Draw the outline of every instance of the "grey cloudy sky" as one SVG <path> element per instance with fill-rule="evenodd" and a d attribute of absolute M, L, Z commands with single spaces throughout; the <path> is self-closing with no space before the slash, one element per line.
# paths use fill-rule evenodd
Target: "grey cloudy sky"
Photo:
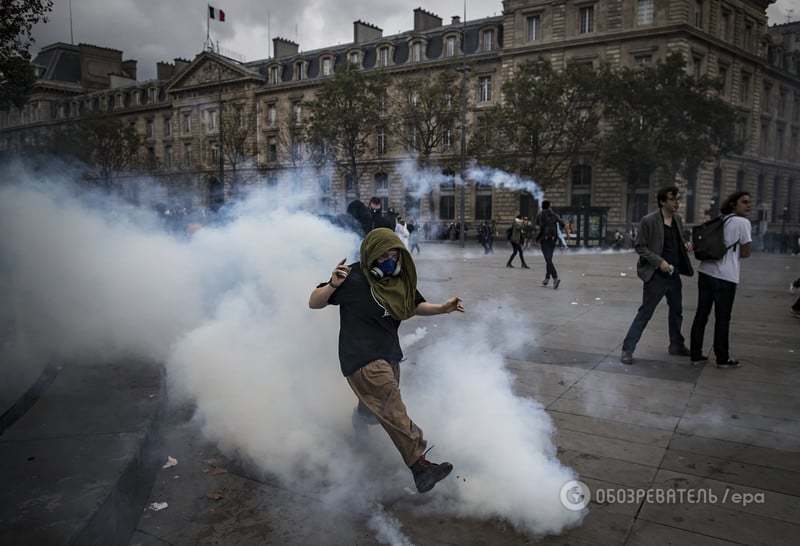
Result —
<path fill-rule="evenodd" d="M 464 0 L 211 0 L 211 5 L 226 12 L 226 23 L 211 22 L 211 34 L 225 50 L 241 55 L 248 61 L 267 57 L 267 20 L 270 15 L 272 38 L 279 35 L 297 41 L 303 51 L 352 41 L 352 22 L 360 19 L 381 27 L 387 36 L 413 27 L 413 9 L 420 6 L 439 15 L 447 23 L 452 15 L 461 15 Z M 191 59 L 202 49 L 206 34 L 207 0 L 72 0 L 73 22 L 75 43 L 89 43 L 123 50 L 125 59 L 138 59 L 139 80 L 154 77 L 156 61 L 180 57 Z M 69 43 L 68 0 L 56 0 L 48 23 L 37 25 L 33 31 L 37 47 L 60 41 Z M 502 13 L 502 0 L 471 0 L 467 6 L 467 18 L 471 20 Z M 793 20 L 800 18 L 800 0 L 779 0 L 767 10 L 771 23 L 785 23 L 788 9 L 795 8 Z"/>

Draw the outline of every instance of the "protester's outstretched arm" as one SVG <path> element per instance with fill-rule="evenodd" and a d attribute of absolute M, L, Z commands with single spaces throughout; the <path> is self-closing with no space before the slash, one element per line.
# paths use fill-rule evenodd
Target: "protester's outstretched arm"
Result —
<path fill-rule="evenodd" d="M 335 268 L 328 283 L 320 287 L 314 289 L 311 294 L 309 300 L 309 307 L 312 309 L 320 309 L 326 307 L 331 296 L 335 291 L 342 284 L 349 274 L 350 268 L 345 265 L 346 257 Z"/>
<path fill-rule="evenodd" d="M 422 302 L 417 305 L 415 312 L 416 315 L 423 316 L 428 316 L 440 314 L 447 314 L 455 311 L 464 312 L 464 308 L 459 297 L 453 297 L 441 304 L 435 304 L 427 302 Z"/>

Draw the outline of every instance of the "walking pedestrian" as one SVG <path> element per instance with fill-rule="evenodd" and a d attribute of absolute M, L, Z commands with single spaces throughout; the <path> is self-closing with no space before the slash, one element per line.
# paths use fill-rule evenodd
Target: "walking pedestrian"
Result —
<path fill-rule="evenodd" d="M 553 288 L 557 289 L 561 283 L 556 269 L 553 262 L 553 255 L 559 239 L 559 227 L 565 227 L 564 223 L 561 219 L 551 208 L 551 203 L 547 200 L 542 201 L 542 210 L 537 217 L 536 222 L 539 229 L 538 242 L 540 243 L 546 263 L 546 275 L 542 285 L 547 287 L 552 276 L 553 282 Z"/>
<path fill-rule="evenodd" d="M 800 296 L 794 304 L 791 309 L 792 316 L 796 318 L 800 318 Z M 790 292 L 794 293 L 800 290 L 800 277 L 792 283 L 790 287 Z"/>
<path fill-rule="evenodd" d="M 410 250 L 409 243 L 410 234 L 405 224 L 405 220 L 401 217 L 398 217 L 396 225 L 394 230 L 397 235 L 406 248 Z"/>
<path fill-rule="evenodd" d="M 633 354 L 644 330 L 662 298 L 666 297 L 669 310 L 668 320 L 669 334 L 669 354 L 683 356 L 691 356 L 681 332 L 682 320 L 682 286 L 680 275 L 692 276 L 694 272 L 687 251 L 687 245 L 683 238 L 683 224 L 680 217 L 677 213 L 680 202 L 679 190 L 675 185 L 658 190 L 657 199 L 659 210 L 645 216 L 641 220 L 635 248 L 639 256 L 637 267 L 637 274 L 643 282 L 643 300 L 623 342 L 620 361 L 627 365 L 633 364 Z"/>
<path fill-rule="evenodd" d="M 407 228 L 409 232 L 409 240 L 410 246 L 409 251 L 413 254 L 415 248 L 417 253 L 420 254 L 419 237 L 419 229 L 415 222 L 413 218 L 407 223 Z"/>
<path fill-rule="evenodd" d="M 752 240 L 751 223 L 747 217 L 751 209 L 751 198 L 749 192 L 739 191 L 730 195 L 720 208 L 723 218 L 723 235 L 726 252 L 720 260 L 703 260 L 698 268 L 698 303 L 691 331 L 691 362 L 696 365 L 708 360 L 702 353 L 704 333 L 712 307 L 715 313 L 714 340 L 714 351 L 717 368 L 738 368 L 740 363 L 729 355 L 729 333 L 732 310 L 736 292 L 740 279 L 740 260 L 750 257 Z"/>
<path fill-rule="evenodd" d="M 523 249 L 521 243 L 523 237 L 522 233 L 523 229 L 523 218 L 521 214 L 518 214 L 510 227 L 508 233 L 508 239 L 512 246 L 513 250 L 512 254 L 509 258 L 506 267 L 513 268 L 512 262 L 515 256 L 519 254 L 522 269 L 523 268 L 529 269 L 524 259 Z"/>
<path fill-rule="evenodd" d="M 422 431 L 409 417 L 401 396 L 399 384 L 399 364 L 403 357 L 398 336 L 400 322 L 416 315 L 422 316 L 464 311 L 460 298 L 454 297 L 441 304 L 433 304 L 426 301 L 416 288 L 417 279 L 415 266 L 411 255 L 393 231 L 386 228 L 377 228 L 366 235 L 360 247 L 360 261 L 349 265 L 343 260 L 336 266 L 329 280 L 318 285 L 311 293 L 308 304 L 311 309 L 321 309 L 330 304 L 340 306 L 339 359 L 342 372 L 359 401 L 353 416 L 354 424 L 365 416 L 376 419 L 386 431 L 412 473 L 417 489 L 421 493 L 428 491 L 451 472 L 452 464 L 446 462 L 435 464 L 426 459 L 426 443 Z"/>

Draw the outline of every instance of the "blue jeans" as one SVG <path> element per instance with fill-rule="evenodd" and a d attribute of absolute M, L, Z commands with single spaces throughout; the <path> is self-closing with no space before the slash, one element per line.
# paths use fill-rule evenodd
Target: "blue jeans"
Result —
<path fill-rule="evenodd" d="M 644 283 L 643 290 L 643 301 L 631 325 L 623 343 L 622 350 L 633 353 L 646 327 L 661 299 L 666 296 L 669 312 L 668 318 L 670 347 L 683 347 L 685 340 L 681 333 L 682 317 L 682 284 L 679 274 L 668 276 L 656 271 L 650 281 Z"/>

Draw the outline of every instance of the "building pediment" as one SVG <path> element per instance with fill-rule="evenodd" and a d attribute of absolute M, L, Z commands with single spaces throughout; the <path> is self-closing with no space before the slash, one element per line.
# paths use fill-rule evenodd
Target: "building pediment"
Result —
<path fill-rule="evenodd" d="M 167 91 L 172 92 L 193 88 L 216 85 L 220 83 L 240 82 L 250 80 L 264 81 L 262 75 L 245 67 L 234 61 L 210 52 L 204 52 L 197 56 L 191 64 L 168 84 Z"/>

